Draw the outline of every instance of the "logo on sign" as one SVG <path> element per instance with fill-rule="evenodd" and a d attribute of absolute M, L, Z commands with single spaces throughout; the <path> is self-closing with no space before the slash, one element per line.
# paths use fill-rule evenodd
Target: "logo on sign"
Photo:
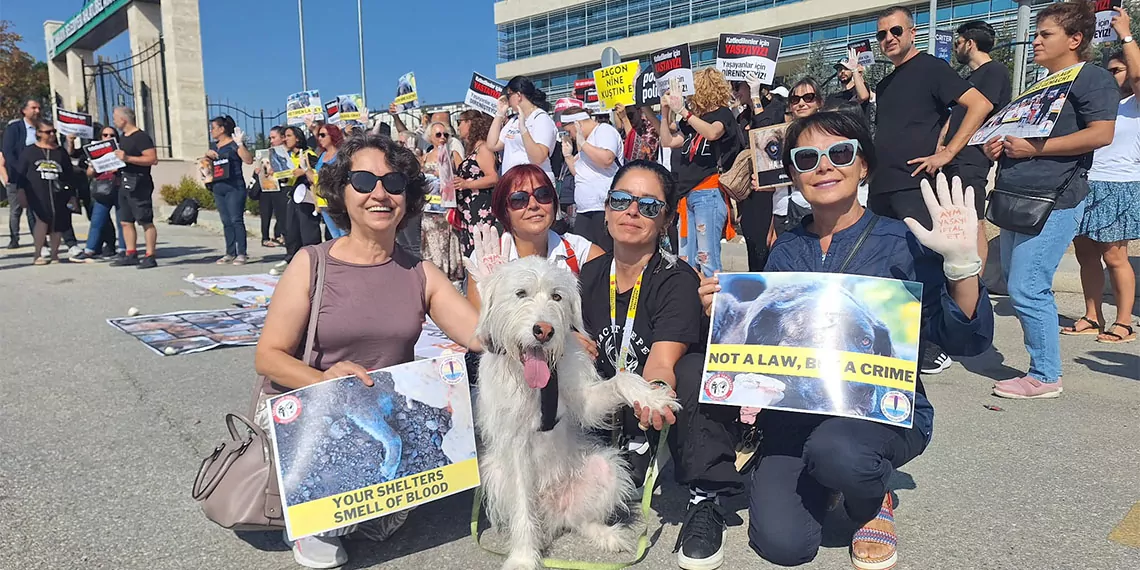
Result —
<path fill-rule="evenodd" d="M 892 390 L 885 393 L 880 400 L 880 409 L 885 418 L 893 422 L 900 422 L 905 420 L 911 416 L 911 404 L 909 398 L 900 391 Z"/>
<path fill-rule="evenodd" d="M 464 364 L 460 361 L 459 357 L 448 357 L 441 360 L 438 365 L 440 375 L 444 382 L 450 385 L 454 385 L 460 382 L 466 375 Z"/>
<path fill-rule="evenodd" d="M 711 399 L 717 401 L 726 401 L 732 394 L 734 386 L 732 378 L 726 374 L 722 373 L 718 373 L 709 377 L 705 384 L 705 394 Z"/>
<path fill-rule="evenodd" d="M 273 404 L 273 410 L 272 410 L 274 421 L 279 424 L 287 424 L 292 422 L 298 418 L 301 412 L 302 406 L 301 402 L 296 396 L 286 395 L 276 400 Z"/>

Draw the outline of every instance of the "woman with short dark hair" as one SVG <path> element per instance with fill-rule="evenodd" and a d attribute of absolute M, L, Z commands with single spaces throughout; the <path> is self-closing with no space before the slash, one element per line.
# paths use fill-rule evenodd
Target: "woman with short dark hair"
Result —
<path fill-rule="evenodd" d="M 253 155 L 245 146 L 242 134 L 231 117 L 227 115 L 215 117 L 210 123 L 210 135 L 214 141 L 213 148 L 206 151 L 206 158 L 211 161 L 212 181 L 207 185 L 213 194 L 216 206 L 223 225 L 225 244 L 225 255 L 217 260 L 217 264 L 245 265 L 248 261 L 246 232 L 244 221 L 246 190 L 242 164 L 253 164 Z"/>

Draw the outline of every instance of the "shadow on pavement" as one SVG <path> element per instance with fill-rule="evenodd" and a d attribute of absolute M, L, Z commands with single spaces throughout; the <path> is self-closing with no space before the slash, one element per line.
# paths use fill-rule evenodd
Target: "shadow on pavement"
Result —
<path fill-rule="evenodd" d="M 1087 353 L 1099 361 L 1091 358 L 1079 357 L 1075 358 L 1074 362 L 1085 366 L 1093 371 L 1134 381 L 1140 381 L 1140 356 L 1133 353 L 1129 353 L 1104 350 L 1098 350 Z M 1136 347 L 1135 342 L 1124 345 Z"/>
<path fill-rule="evenodd" d="M 962 364 L 965 369 L 972 373 L 997 381 L 1018 377 L 1023 375 L 1022 371 L 1015 369 L 1004 364 L 1004 357 L 996 348 L 992 348 L 977 357 L 957 357 L 956 360 Z"/>

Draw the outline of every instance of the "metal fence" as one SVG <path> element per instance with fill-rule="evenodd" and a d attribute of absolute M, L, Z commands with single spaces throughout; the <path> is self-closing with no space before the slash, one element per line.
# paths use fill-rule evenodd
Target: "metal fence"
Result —
<path fill-rule="evenodd" d="M 117 106 L 125 106 L 133 108 L 140 126 L 151 133 L 160 157 L 170 157 L 172 153 L 171 134 L 165 60 L 165 43 L 160 37 L 156 42 L 136 53 L 114 60 L 102 56 L 93 64 L 84 66 L 84 101 L 88 101 L 98 108 L 96 119 L 104 125 L 111 124 L 113 108 Z"/>

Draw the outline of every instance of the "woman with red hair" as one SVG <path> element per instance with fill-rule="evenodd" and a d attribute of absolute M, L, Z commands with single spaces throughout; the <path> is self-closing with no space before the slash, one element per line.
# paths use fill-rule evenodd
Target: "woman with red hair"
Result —
<path fill-rule="evenodd" d="M 325 166 L 335 163 L 337 155 L 337 151 L 344 139 L 344 135 L 339 126 L 330 124 L 321 124 L 317 134 L 317 143 L 320 148 L 321 153 L 314 167 L 306 173 L 314 188 L 319 189 L 315 194 L 317 210 L 322 216 L 325 222 L 327 234 L 333 239 L 341 237 L 347 234 L 337 226 L 327 211 L 328 202 L 322 197 L 319 185 L 319 172 Z"/>

